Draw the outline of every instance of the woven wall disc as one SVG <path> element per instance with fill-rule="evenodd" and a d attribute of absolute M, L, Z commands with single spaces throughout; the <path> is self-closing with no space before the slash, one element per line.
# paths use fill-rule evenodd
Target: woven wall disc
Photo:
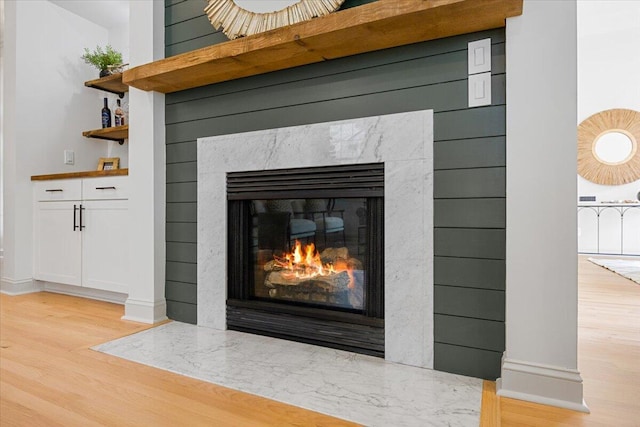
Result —
<path fill-rule="evenodd" d="M 627 109 L 612 109 L 597 113 L 584 120 L 578 127 L 578 172 L 580 176 L 594 183 L 605 185 L 620 185 L 632 182 L 640 179 L 640 112 Z M 632 146 L 630 154 L 623 161 L 612 163 L 604 161 L 597 156 L 595 148 L 598 139 L 609 132 L 618 132 L 627 136 L 631 141 Z"/>
<path fill-rule="evenodd" d="M 240 7 L 232 0 L 210 0 L 204 10 L 214 28 L 218 29 L 222 26 L 222 31 L 230 39 L 261 33 L 269 30 L 302 22 L 326 15 L 337 10 L 345 0 L 301 0 L 292 5 L 280 10 L 268 13 L 260 13 L 252 12 Z"/>

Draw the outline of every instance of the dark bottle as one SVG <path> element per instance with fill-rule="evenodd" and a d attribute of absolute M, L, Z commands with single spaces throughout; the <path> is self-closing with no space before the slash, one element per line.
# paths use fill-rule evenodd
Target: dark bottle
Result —
<path fill-rule="evenodd" d="M 108 98 L 104 97 L 104 106 L 101 111 L 102 123 L 102 128 L 107 128 L 112 126 L 111 117 L 111 112 L 109 108 L 108 107 Z"/>

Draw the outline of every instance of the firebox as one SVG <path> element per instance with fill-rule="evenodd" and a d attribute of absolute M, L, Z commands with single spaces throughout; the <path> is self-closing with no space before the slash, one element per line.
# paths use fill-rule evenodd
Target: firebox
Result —
<path fill-rule="evenodd" d="M 227 173 L 228 226 L 227 325 L 229 329 L 260 334 L 384 357 L 384 163 Z"/>

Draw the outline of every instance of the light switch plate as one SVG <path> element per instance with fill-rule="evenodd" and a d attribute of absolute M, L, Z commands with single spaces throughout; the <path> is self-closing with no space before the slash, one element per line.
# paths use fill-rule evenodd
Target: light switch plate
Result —
<path fill-rule="evenodd" d="M 480 40 L 468 43 L 468 73 L 469 75 L 491 71 L 491 38 Z"/>
<path fill-rule="evenodd" d="M 469 107 L 475 107 L 489 105 L 491 104 L 491 72 L 476 74 L 469 76 L 468 83 L 468 103 Z"/>
<path fill-rule="evenodd" d="M 70 150 L 64 150 L 64 164 L 69 165 L 73 165 L 74 163 L 74 151 Z"/>

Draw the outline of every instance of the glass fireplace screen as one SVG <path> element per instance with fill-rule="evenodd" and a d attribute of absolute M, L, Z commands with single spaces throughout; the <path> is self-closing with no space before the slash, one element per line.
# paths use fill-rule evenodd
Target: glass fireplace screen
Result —
<path fill-rule="evenodd" d="M 367 198 L 327 198 L 323 199 L 275 199 L 250 201 L 251 251 L 250 264 L 252 268 L 253 286 L 253 296 L 260 299 L 290 302 L 294 304 L 328 306 L 349 311 L 362 311 L 364 307 L 367 255 Z"/>

